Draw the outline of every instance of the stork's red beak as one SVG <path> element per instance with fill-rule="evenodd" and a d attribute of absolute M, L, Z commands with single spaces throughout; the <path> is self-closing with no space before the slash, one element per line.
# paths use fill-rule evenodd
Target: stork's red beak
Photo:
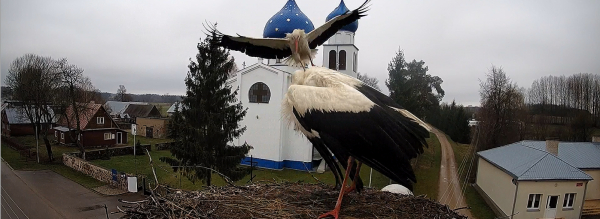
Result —
<path fill-rule="evenodd" d="M 295 39 L 295 50 L 297 54 L 298 51 L 298 39 Z"/>

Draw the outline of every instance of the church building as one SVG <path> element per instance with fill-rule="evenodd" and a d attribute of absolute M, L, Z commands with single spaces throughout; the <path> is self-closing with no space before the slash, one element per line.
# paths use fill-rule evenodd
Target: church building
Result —
<path fill-rule="evenodd" d="M 234 140 L 234 145 L 241 145 L 246 142 L 253 147 L 248 156 L 252 156 L 254 166 L 272 169 L 282 169 L 313 170 L 322 158 L 308 140 L 300 133 L 293 130 L 293 126 L 282 118 L 281 107 L 282 101 L 287 90 L 291 83 L 291 75 L 300 68 L 287 66 L 281 59 L 258 59 L 257 63 L 245 67 L 232 76 L 227 82 L 234 89 L 239 87 L 238 99 L 247 110 L 247 114 L 241 123 L 242 127 L 246 125 L 247 129 L 239 138 Z M 324 44 L 322 49 L 324 66 L 355 77 L 357 76 L 358 49 L 354 44 L 354 34 L 358 27 L 358 20 L 340 30 Z M 295 29 L 303 29 L 307 34 L 314 29 L 313 23 L 300 9 L 294 0 L 288 0 L 281 10 L 271 17 L 264 26 L 263 38 L 284 38 L 286 33 L 290 33 Z M 343 1 L 326 17 L 326 21 L 349 10 Z M 250 165 L 250 157 L 246 157 L 241 164 Z"/>

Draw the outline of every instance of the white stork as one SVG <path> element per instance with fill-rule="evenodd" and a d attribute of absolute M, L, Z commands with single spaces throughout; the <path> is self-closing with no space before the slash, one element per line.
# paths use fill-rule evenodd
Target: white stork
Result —
<path fill-rule="evenodd" d="M 285 38 L 281 39 L 277 38 L 252 38 L 239 35 L 237 37 L 227 35 L 220 33 L 214 26 L 204 27 L 210 32 L 216 33 L 216 39 L 219 45 L 229 49 L 239 51 L 253 57 L 257 57 L 269 59 L 281 58 L 286 58 L 284 61 L 287 65 L 299 67 L 305 67 L 309 62 L 314 66 L 312 60 L 316 54 L 316 47 L 323 44 L 341 28 L 357 20 L 361 17 L 366 16 L 365 13 L 368 9 L 365 5 L 371 0 L 366 0 L 360 7 L 352 11 L 348 11 L 343 14 L 333 18 L 321 26 L 306 34 L 303 29 L 296 29 L 291 33 L 287 33 Z"/>
<path fill-rule="evenodd" d="M 358 177 L 361 164 L 364 163 L 405 187 L 412 190 L 412 184 L 416 179 L 409 161 L 422 153 L 430 129 L 428 125 L 400 106 L 387 96 L 366 85 L 357 79 L 341 73 L 322 67 L 311 67 L 304 71 L 298 70 L 292 75 L 292 84 L 285 95 L 282 105 L 282 116 L 293 124 L 295 129 L 303 133 L 315 146 L 320 151 L 328 149 L 338 158 L 343 165 L 347 158 L 346 172 L 335 209 L 318 217 L 320 218 L 331 216 L 338 218 L 341 202 L 344 195 L 356 189 L 360 191 L 360 181 Z M 354 172 L 353 183 L 350 187 L 345 187 L 347 179 Z M 354 171 L 354 158 L 359 162 Z"/>

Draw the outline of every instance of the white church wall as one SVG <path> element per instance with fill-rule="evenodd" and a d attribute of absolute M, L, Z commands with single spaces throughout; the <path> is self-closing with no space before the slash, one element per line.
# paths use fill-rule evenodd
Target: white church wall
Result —
<path fill-rule="evenodd" d="M 281 169 L 282 165 L 280 142 L 281 138 L 280 131 L 280 108 L 282 97 L 282 88 L 283 72 L 276 73 L 261 67 L 256 68 L 241 74 L 240 98 L 243 106 L 248 108 L 247 113 L 241 124 L 247 128 L 243 135 L 238 139 L 241 143 L 246 142 L 254 148 L 248 154 L 253 156 L 253 162 L 256 162 L 258 166 L 266 168 Z M 255 82 L 263 82 L 268 86 L 271 94 L 269 103 L 249 103 L 249 89 Z M 249 164 L 251 158 L 247 158 L 242 161 L 242 164 Z"/>
<path fill-rule="evenodd" d="M 305 136 L 300 133 L 293 130 L 293 126 L 289 126 L 285 122 L 282 130 L 283 130 L 285 134 L 285 139 L 286 139 L 283 151 L 284 166 L 285 168 L 301 170 L 312 170 L 312 158 L 313 148 L 312 144 Z"/>
<path fill-rule="evenodd" d="M 327 41 L 327 44 L 354 44 L 354 33 L 346 31 L 339 31 Z"/>

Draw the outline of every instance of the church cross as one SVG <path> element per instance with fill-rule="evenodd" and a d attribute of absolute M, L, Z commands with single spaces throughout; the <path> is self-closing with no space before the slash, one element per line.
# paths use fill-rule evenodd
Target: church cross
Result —
<path fill-rule="evenodd" d="M 257 83 L 257 89 L 252 91 L 252 94 L 257 96 L 257 102 L 259 103 L 263 103 L 263 98 L 263 97 L 267 98 L 266 97 L 269 93 L 269 91 L 265 89 L 264 90 L 263 84 L 259 83 L 258 85 Z M 266 101 L 266 100 L 264 101 L 265 103 Z"/>

